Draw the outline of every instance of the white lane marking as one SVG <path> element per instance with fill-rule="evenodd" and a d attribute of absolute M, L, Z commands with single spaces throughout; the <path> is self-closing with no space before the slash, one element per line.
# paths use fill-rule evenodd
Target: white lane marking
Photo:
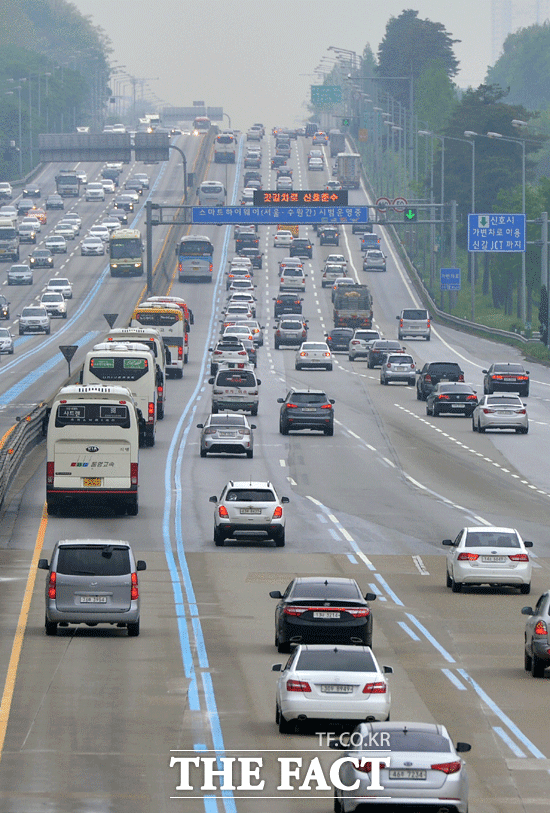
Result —
<path fill-rule="evenodd" d="M 420 575 L 425 576 L 430 575 L 429 571 L 426 568 L 423 562 L 421 557 L 417 555 L 413 555 L 412 559 L 416 567 L 420 574 Z"/>

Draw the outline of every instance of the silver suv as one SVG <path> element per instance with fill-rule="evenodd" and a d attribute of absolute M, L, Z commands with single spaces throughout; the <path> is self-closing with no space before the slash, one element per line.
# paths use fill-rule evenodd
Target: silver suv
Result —
<path fill-rule="evenodd" d="M 398 339 L 401 340 L 406 336 L 411 336 L 425 338 L 428 342 L 431 336 L 430 315 L 426 309 L 409 308 L 401 311 L 401 314 L 395 317 L 399 321 L 398 332 Z"/>
<path fill-rule="evenodd" d="M 386 271 L 386 257 L 381 250 L 373 249 L 367 250 L 367 251 L 363 260 L 363 271 L 375 270 Z"/>
<path fill-rule="evenodd" d="M 274 345 L 275 349 L 279 349 L 281 345 L 291 345 L 300 346 L 307 338 L 308 328 L 307 321 L 301 318 L 283 318 L 274 325 L 275 334 L 274 339 Z"/>
<path fill-rule="evenodd" d="M 45 559 L 39 559 L 38 568 L 49 571 L 45 588 L 45 630 L 47 635 L 56 635 L 58 625 L 65 627 L 69 624 L 85 624 L 89 626 L 105 623 L 127 628 L 129 636 L 139 636 L 140 622 L 140 601 L 137 572 L 146 569 L 146 563 L 142 559 L 136 562 L 128 542 L 118 540 L 74 539 L 60 541 L 55 544 L 50 563 Z"/>
<path fill-rule="evenodd" d="M 290 501 L 288 497 L 279 497 L 273 485 L 268 481 L 230 481 L 223 489 L 219 498 L 215 495 L 210 497 L 209 501 L 215 503 L 214 522 L 214 541 L 216 546 L 223 546 L 226 538 L 272 538 L 278 548 L 285 545 L 285 513 L 282 506 Z"/>
<path fill-rule="evenodd" d="M 349 361 L 353 361 L 359 358 L 364 358 L 368 357 L 370 343 L 381 338 L 379 331 L 368 329 L 356 329 L 351 340 L 350 339 L 348 354 Z"/>
<path fill-rule="evenodd" d="M 43 305 L 32 305 L 24 308 L 19 316 L 19 335 L 23 335 L 26 333 L 35 333 L 42 332 L 47 335 L 50 334 L 50 317 Z"/>
<path fill-rule="evenodd" d="M 406 382 L 408 386 L 415 386 L 416 382 L 416 367 L 412 356 L 402 353 L 393 354 L 389 353 L 384 356 L 381 368 L 380 375 L 380 383 L 386 386 L 389 382 L 398 381 L 402 381 Z"/>

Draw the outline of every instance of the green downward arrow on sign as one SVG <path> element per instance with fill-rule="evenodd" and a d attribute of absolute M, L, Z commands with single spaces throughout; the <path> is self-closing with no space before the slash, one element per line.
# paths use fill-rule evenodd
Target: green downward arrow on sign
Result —
<path fill-rule="evenodd" d="M 417 216 L 417 212 L 416 209 L 414 209 L 408 208 L 404 213 L 405 219 L 409 221 L 416 220 Z"/>
<path fill-rule="evenodd" d="M 486 216 L 482 216 L 479 220 L 479 223 L 481 227 L 486 227 L 489 225 L 489 221 L 487 217 Z"/>

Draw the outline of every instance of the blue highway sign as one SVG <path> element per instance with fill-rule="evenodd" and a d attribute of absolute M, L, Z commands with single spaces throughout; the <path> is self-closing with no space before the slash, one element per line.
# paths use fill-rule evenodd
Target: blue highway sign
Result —
<path fill-rule="evenodd" d="M 440 290 L 461 290 L 461 276 L 459 268 L 440 268 Z"/>
<path fill-rule="evenodd" d="M 369 222 L 368 206 L 326 206 L 322 205 L 302 206 L 276 206 L 270 205 L 264 207 L 230 206 L 208 207 L 192 207 L 192 224 L 244 224 L 248 223 L 267 224 L 300 224 L 333 223 L 339 224 L 354 223 L 365 223 Z"/>
<path fill-rule="evenodd" d="M 468 214 L 468 251 L 473 252 L 526 252 L 526 214 Z"/>

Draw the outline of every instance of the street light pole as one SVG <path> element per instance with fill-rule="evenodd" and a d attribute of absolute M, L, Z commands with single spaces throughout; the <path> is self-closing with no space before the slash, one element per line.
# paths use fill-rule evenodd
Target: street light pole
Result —
<path fill-rule="evenodd" d="M 464 132 L 466 139 L 472 139 L 472 140 L 465 142 L 470 144 L 472 148 L 472 179 L 471 183 L 472 189 L 472 215 L 475 211 L 475 138 L 478 134 L 476 132 L 468 130 Z M 472 322 L 475 321 L 475 280 L 476 256 L 475 252 L 469 252 L 471 283 L 471 318 Z"/>

